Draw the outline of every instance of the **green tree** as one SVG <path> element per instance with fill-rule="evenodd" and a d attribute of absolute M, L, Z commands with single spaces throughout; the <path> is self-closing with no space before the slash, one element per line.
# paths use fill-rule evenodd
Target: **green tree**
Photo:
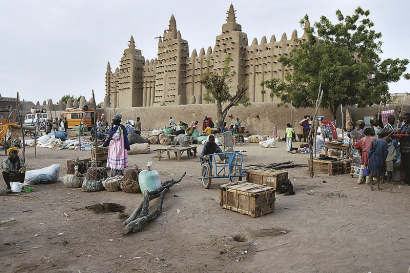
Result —
<path fill-rule="evenodd" d="M 72 95 L 65 95 L 60 99 L 63 100 L 64 103 L 68 103 L 66 102 L 71 98 L 73 102 L 75 99 L 76 98 Z"/>
<path fill-rule="evenodd" d="M 219 128 L 223 126 L 224 121 L 230 108 L 231 108 L 240 104 L 244 105 L 246 107 L 250 105 L 250 101 L 247 95 L 246 95 L 248 88 L 245 84 L 238 85 L 235 95 L 230 95 L 230 85 L 232 82 L 232 78 L 237 73 L 228 65 L 232 60 L 228 55 L 224 60 L 224 65 L 221 74 L 210 72 L 205 73 L 202 78 L 201 82 L 204 86 L 206 91 L 203 100 L 210 102 L 216 102 L 217 110 L 217 119 L 218 123 L 217 125 Z M 208 60 L 208 68 L 210 67 L 210 63 Z M 225 104 L 225 108 L 223 108 L 223 104 Z"/>
<path fill-rule="evenodd" d="M 340 104 L 347 105 L 356 105 L 363 107 L 381 103 L 388 103 L 390 99 L 388 83 L 398 81 L 404 75 L 404 78 L 409 79 L 410 74 L 404 74 L 409 61 L 405 59 L 390 59 L 381 60 L 380 56 L 382 43 L 379 39 L 383 36 L 373 29 L 374 23 L 368 18 L 370 13 L 358 7 L 352 16 L 344 16 L 339 9 L 336 13 L 339 23 L 333 24 L 324 16 L 310 28 L 308 14 L 299 22 L 304 25 L 308 38 L 305 42 L 297 39 L 299 45 L 293 49 L 291 55 L 279 57 L 279 62 L 293 69 L 293 73 L 288 73 L 285 77 L 285 83 L 276 78 L 262 82 L 261 85 L 269 89 L 271 97 L 278 96 L 283 103 L 290 103 L 297 108 L 306 107 L 313 107 L 319 91 L 319 85 L 322 81 L 323 98 L 321 108 L 330 108 L 335 118 L 337 108 Z"/>

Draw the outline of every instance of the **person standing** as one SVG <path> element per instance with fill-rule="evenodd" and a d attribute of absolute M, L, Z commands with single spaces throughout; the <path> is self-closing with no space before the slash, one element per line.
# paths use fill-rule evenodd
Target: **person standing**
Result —
<path fill-rule="evenodd" d="M 366 128 L 364 131 L 365 137 L 361 138 L 354 146 L 355 149 L 359 149 L 361 152 L 361 166 L 359 176 L 357 183 L 360 184 L 364 183 L 364 180 L 363 169 L 367 169 L 368 161 L 367 162 L 368 154 L 368 153 L 371 147 L 372 140 L 375 139 L 374 134 L 374 130 L 371 128 Z M 367 185 L 370 181 L 370 177 L 368 175 L 366 179 L 366 183 Z"/>
<path fill-rule="evenodd" d="M 11 187 L 10 182 L 19 181 L 17 182 L 24 183 L 25 176 L 25 172 L 26 170 L 24 161 L 22 157 L 18 156 L 19 151 L 18 148 L 17 148 L 13 146 L 7 150 L 9 155 L 8 157 L 4 159 L 1 166 L 3 178 L 5 182 L 7 187 L 5 191 L 6 193 L 10 193 L 11 191 Z"/>
<path fill-rule="evenodd" d="M 135 133 L 140 135 L 141 133 L 141 126 L 140 117 L 137 117 L 137 119 L 135 123 L 134 124 L 134 131 Z"/>
<path fill-rule="evenodd" d="M 410 113 L 406 113 L 403 117 L 403 125 L 400 131 L 401 134 L 407 134 L 407 136 L 401 137 L 400 140 L 400 149 L 402 166 L 404 170 L 405 175 L 404 182 L 405 184 L 410 185 Z"/>
<path fill-rule="evenodd" d="M 384 177 L 386 170 L 385 162 L 387 157 L 388 151 L 388 144 L 383 138 L 384 133 L 380 132 L 378 135 L 378 139 L 373 139 L 371 143 L 371 147 L 368 153 L 368 159 L 369 165 L 368 167 L 370 171 L 369 177 L 370 187 L 373 191 L 373 177 L 377 177 L 377 186 L 378 190 L 381 190 L 380 185 L 380 180 Z"/>
<path fill-rule="evenodd" d="M 176 124 L 175 120 L 171 117 L 170 118 L 169 123 L 172 129 L 173 128 L 174 128 Z"/>
<path fill-rule="evenodd" d="M 66 116 L 64 119 L 64 129 L 66 133 L 68 129 L 68 122 Z"/>
<path fill-rule="evenodd" d="M 300 124 L 303 128 L 303 136 L 304 142 L 307 142 L 309 140 L 310 126 L 309 122 L 310 120 L 310 116 L 308 115 L 306 115 L 302 121 L 301 120 Z"/>
<path fill-rule="evenodd" d="M 365 126 L 365 124 L 363 120 L 358 120 L 356 124 L 357 125 L 355 129 L 350 132 L 350 136 L 353 140 L 354 144 L 355 143 L 365 136 L 363 130 Z"/>
<path fill-rule="evenodd" d="M 237 134 L 239 134 L 241 126 L 241 120 L 240 122 L 239 118 L 237 118 L 234 125 L 235 129 L 234 132 Z"/>
<path fill-rule="evenodd" d="M 286 144 L 287 152 L 290 153 L 292 149 L 292 142 L 294 131 L 295 130 L 291 127 L 290 123 L 287 124 L 286 133 Z"/>
<path fill-rule="evenodd" d="M 128 165 L 128 156 L 127 152 L 130 148 L 130 146 L 127 135 L 127 131 L 124 125 L 121 124 L 122 117 L 119 113 L 113 116 L 112 127 L 109 132 L 109 137 L 103 145 L 103 147 L 109 146 L 107 162 L 107 168 L 111 168 L 111 176 L 124 175 L 124 170 Z"/>

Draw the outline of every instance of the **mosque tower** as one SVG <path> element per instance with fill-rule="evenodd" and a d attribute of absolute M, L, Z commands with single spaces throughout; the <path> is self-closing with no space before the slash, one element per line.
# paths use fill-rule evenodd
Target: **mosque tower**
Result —
<path fill-rule="evenodd" d="M 187 99 L 186 96 L 185 80 L 187 58 L 189 57 L 188 46 L 188 42 L 182 39 L 180 31 L 177 30 L 176 21 L 174 15 L 172 15 L 169 22 L 169 29 L 164 31 L 163 37 L 159 37 L 158 46 L 158 51 L 156 69 L 155 92 L 153 105 L 157 106 L 162 105 L 186 104 Z"/>

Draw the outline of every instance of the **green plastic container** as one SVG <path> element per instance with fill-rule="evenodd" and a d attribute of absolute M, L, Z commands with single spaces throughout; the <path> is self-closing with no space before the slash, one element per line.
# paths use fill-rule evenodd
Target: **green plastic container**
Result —
<path fill-rule="evenodd" d="M 173 129 L 171 128 L 165 128 L 162 130 L 164 134 L 172 134 Z"/>

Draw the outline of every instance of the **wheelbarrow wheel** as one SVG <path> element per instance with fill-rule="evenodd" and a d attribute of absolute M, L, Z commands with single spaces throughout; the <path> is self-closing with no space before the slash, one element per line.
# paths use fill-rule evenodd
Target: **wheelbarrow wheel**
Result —
<path fill-rule="evenodd" d="M 211 169 L 209 164 L 207 163 L 206 163 L 202 165 L 202 171 L 201 169 L 202 179 L 201 177 L 202 184 L 205 189 L 208 189 L 210 187 L 211 183 Z"/>

